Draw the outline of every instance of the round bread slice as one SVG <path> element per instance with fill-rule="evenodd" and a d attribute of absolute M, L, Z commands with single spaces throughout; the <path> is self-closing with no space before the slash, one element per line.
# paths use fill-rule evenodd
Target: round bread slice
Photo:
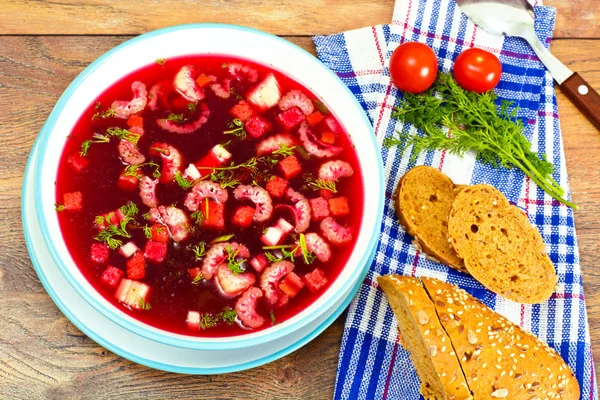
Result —
<path fill-rule="evenodd" d="M 438 316 L 454 347 L 470 389 L 475 399 L 504 399 L 521 400 L 546 399 L 579 400 L 580 394 L 578 382 L 569 367 L 556 352 L 536 337 L 493 311 L 458 287 L 433 278 L 421 278 L 425 289 L 435 305 Z"/>
<path fill-rule="evenodd" d="M 448 241 L 448 218 L 454 200 L 458 192 L 466 186 L 456 186 L 446 175 L 436 169 L 428 166 L 417 166 L 408 171 L 401 179 L 396 191 L 395 202 L 395 210 L 400 222 L 406 230 L 414 239 L 413 244 L 421 251 L 442 263 L 463 272 L 467 272 L 463 262 L 457 255 Z"/>
<path fill-rule="evenodd" d="M 530 304 L 540 303 L 548 299 L 553 292 L 558 279 L 553 265 L 545 250 L 545 246 L 540 234 L 520 209 L 511 205 L 503 194 L 492 186 L 480 184 L 466 188 L 457 195 L 452 207 L 448 224 L 448 232 L 452 245 L 459 256 L 463 259 L 468 272 L 488 289 L 513 301 Z"/>
<path fill-rule="evenodd" d="M 378 283 L 382 288 L 393 310 L 397 320 L 403 346 L 408 350 L 421 382 L 421 393 L 425 399 L 451 399 L 458 400 L 473 399 L 455 353 L 448 337 L 440 323 L 433 303 L 425 291 L 419 279 L 406 276 L 392 275 L 378 277 Z"/>

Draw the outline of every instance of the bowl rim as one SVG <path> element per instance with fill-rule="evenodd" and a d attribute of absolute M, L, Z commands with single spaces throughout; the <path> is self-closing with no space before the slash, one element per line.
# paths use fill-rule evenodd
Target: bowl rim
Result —
<path fill-rule="evenodd" d="M 62 94 L 39 133 L 39 146 L 34 171 L 35 177 L 34 194 L 37 217 L 46 246 L 62 274 L 79 295 L 97 310 L 117 324 L 139 335 L 158 342 L 182 348 L 203 349 L 232 349 L 263 344 L 286 335 L 295 330 L 310 323 L 324 312 L 330 304 L 337 302 L 357 280 L 364 276 L 374 257 L 374 251 L 379 240 L 380 227 L 383 216 L 384 196 L 384 182 L 383 163 L 381 157 L 376 157 L 377 163 L 376 167 L 380 190 L 374 227 L 366 249 L 358 261 L 358 265 L 347 280 L 332 296 L 329 300 L 311 313 L 275 331 L 258 336 L 241 335 L 224 338 L 220 341 L 210 337 L 187 336 L 152 327 L 142 322 L 135 323 L 122 317 L 114 305 L 107 306 L 98 301 L 72 275 L 53 244 L 52 236 L 46 221 L 41 190 L 42 169 L 45 152 L 54 126 L 66 103 L 83 81 L 114 54 L 133 44 L 176 31 L 191 29 L 227 29 L 247 32 L 281 42 L 286 46 L 303 53 L 325 70 L 340 84 L 360 112 L 365 124 L 372 133 L 372 126 L 364 111 L 353 94 L 337 75 L 304 49 L 280 37 L 258 30 L 242 26 L 216 23 L 200 23 L 179 25 L 155 30 L 133 38 L 113 48 L 96 59 L 79 74 Z M 371 133 L 370 137 L 373 150 L 378 153 L 378 145 L 375 135 Z"/>

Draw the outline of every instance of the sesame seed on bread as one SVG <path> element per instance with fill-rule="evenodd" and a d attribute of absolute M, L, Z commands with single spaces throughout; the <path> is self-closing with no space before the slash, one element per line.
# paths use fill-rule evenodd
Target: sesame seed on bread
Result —
<path fill-rule="evenodd" d="M 488 289 L 513 301 L 530 304 L 540 303 L 548 299 L 553 292 L 558 278 L 553 265 L 545 250 L 545 246 L 540 234 L 520 209 L 510 204 L 504 195 L 492 186 L 480 184 L 464 188 L 454 199 L 448 222 L 448 235 L 453 248 L 462 259 L 468 272 Z"/>
<path fill-rule="evenodd" d="M 568 366 L 556 352 L 532 334 L 527 332 L 487 307 L 458 287 L 433 278 L 421 278 L 424 286 L 435 306 L 441 323 L 449 336 L 458 357 L 474 399 L 494 399 L 535 400 L 550 399 L 577 400 L 580 396 L 579 385 L 574 375 Z"/>
<path fill-rule="evenodd" d="M 396 316 L 403 346 L 409 351 L 412 360 L 421 381 L 421 393 L 425 399 L 451 399 L 458 400 L 473 399 L 467 385 L 456 355 L 448 337 L 441 325 L 436 313 L 435 306 L 425 291 L 419 279 L 407 276 L 393 275 L 378 277 L 378 283 L 382 288 Z"/>
<path fill-rule="evenodd" d="M 458 257 L 448 240 L 448 217 L 455 197 L 465 186 L 457 186 L 447 176 L 436 169 L 428 166 L 417 166 L 408 171 L 401 179 L 396 190 L 395 203 L 396 213 L 400 222 L 406 230 L 414 239 L 413 243 L 418 249 L 437 261 L 461 271 L 467 272 L 462 259 Z"/>

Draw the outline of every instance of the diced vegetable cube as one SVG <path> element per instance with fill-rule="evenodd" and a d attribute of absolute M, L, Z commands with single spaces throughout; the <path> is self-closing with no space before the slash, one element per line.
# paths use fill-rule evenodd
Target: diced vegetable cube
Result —
<path fill-rule="evenodd" d="M 277 115 L 276 119 L 280 124 L 286 131 L 290 131 L 304 121 L 306 117 L 302 111 L 297 107 L 293 107 Z"/>
<path fill-rule="evenodd" d="M 232 156 L 230 152 L 226 150 L 223 146 L 219 144 L 213 147 L 209 153 L 197 162 L 195 164 L 199 172 L 201 177 L 206 175 L 210 175 L 212 168 L 223 166 L 231 160 Z"/>
<path fill-rule="evenodd" d="M 224 165 L 231 160 L 232 156 L 232 155 L 223 145 L 219 144 L 214 146 L 211 150 L 211 152 L 219 163 L 221 163 L 218 165 Z"/>
<path fill-rule="evenodd" d="M 124 170 L 119 177 L 118 183 L 118 187 L 123 190 L 129 191 L 133 191 L 137 189 L 138 187 L 139 181 L 138 177 L 130 175 L 125 175 L 125 170 Z"/>
<path fill-rule="evenodd" d="M 241 206 L 237 208 L 233 217 L 233 224 L 240 227 L 244 228 L 248 228 L 252 224 L 255 212 L 255 208 L 250 206 Z"/>
<path fill-rule="evenodd" d="M 289 183 L 287 180 L 277 176 L 274 176 L 271 180 L 266 183 L 266 189 L 273 198 L 282 198 L 288 189 Z"/>
<path fill-rule="evenodd" d="M 196 279 L 197 276 L 202 274 L 202 268 L 200 267 L 196 267 L 194 268 L 190 268 L 188 269 L 188 273 L 190 277 L 192 280 Z"/>
<path fill-rule="evenodd" d="M 313 220 L 318 222 L 331 215 L 330 214 L 329 203 L 325 198 L 321 197 L 317 197 L 309 200 L 312 212 L 312 216 Z"/>
<path fill-rule="evenodd" d="M 202 176 L 195 165 L 191 162 L 188 167 L 184 170 L 183 176 L 184 178 L 188 178 L 193 181 L 198 179 Z"/>
<path fill-rule="evenodd" d="M 199 330 L 200 328 L 200 313 L 196 311 L 188 311 L 187 319 L 186 320 L 186 324 L 190 329 L 195 330 Z"/>
<path fill-rule="evenodd" d="M 203 215 L 202 227 L 206 229 L 215 230 L 223 230 L 225 227 L 225 217 L 224 219 L 225 204 L 217 201 L 208 200 L 208 206 L 204 202 L 200 205 L 200 209 Z"/>
<path fill-rule="evenodd" d="M 325 118 L 324 123 L 327 126 L 328 130 L 334 133 L 339 133 L 341 132 L 341 128 L 332 116 Z"/>
<path fill-rule="evenodd" d="M 123 276 L 125 272 L 115 267 L 109 265 L 102 274 L 100 279 L 102 283 L 106 286 L 113 288 L 117 287 Z"/>
<path fill-rule="evenodd" d="M 63 204 L 66 211 L 82 211 L 82 192 L 71 192 L 69 193 L 64 193 L 63 198 Z"/>
<path fill-rule="evenodd" d="M 133 309 L 140 309 L 142 305 L 146 305 L 150 294 L 150 287 L 144 283 L 129 279 L 122 279 L 120 284 L 115 293 L 115 298 L 119 301 Z"/>
<path fill-rule="evenodd" d="M 144 256 L 149 262 L 156 263 L 162 263 L 166 259 L 167 253 L 167 243 L 163 242 L 156 242 L 152 240 L 148 240 L 145 246 L 144 252 Z"/>
<path fill-rule="evenodd" d="M 206 74 L 202 73 L 196 78 L 196 82 L 199 87 L 203 87 L 212 82 L 212 81 Z"/>
<path fill-rule="evenodd" d="M 292 225 L 284 219 L 280 218 L 275 225 L 267 228 L 265 233 L 261 236 L 260 240 L 267 246 L 273 246 L 280 245 L 287 236 L 290 233 L 294 230 L 294 226 Z"/>
<path fill-rule="evenodd" d="M 268 260 L 264 254 L 258 254 L 258 255 L 252 258 L 249 262 L 252 267 L 255 271 L 259 273 L 263 271 L 269 264 Z"/>
<path fill-rule="evenodd" d="M 279 218 L 276 224 L 277 227 L 281 229 L 284 234 L 288 234 L 292 232 L 294 230 L 294 226 L 289 223 L 289 222 L 282 218 Z"/>
<path fill-rule="evenodd" d="M 80 173 L 89 165 L 90 161 L 87 157 L 81 156 L 79 152 L 75 152 L 68 157 L 67 162 L 70 167 L 74 172 L 79 173 Z"/>
<path fill-rule="evenodd" d="M 108 262 L 109 257 L 110 253 L 110 248 L 106 244 L 100 243 L 92 243 L 90 251 L 90 256 L 93 261 L 100 264 L 104 264 Z"/>
<path fill-rule="evenodd" d="M 333 198 L 328 200 L 331 213 L 332 216 L 337 217 L 341 217 L 349 215 L 350 209 L 347 197 L 342 196 Z"/>
<path fill-rule="evenodd" d="M 321 140 L 323 143 L 330 144 L 335 144 L 336 140 L 336 136 L 335 133 L 331 132 L 323 132 L 321 136 Z"/>
<path fill-rule="evenodd" d="M 266 120 L 260 116 L 256 115 L 249 118 L 245 123 L 244 127 L 246 131 L 250 136 L 254 138 L 258 138 L 262 136 L 270 131 L 272 127 L 271 123 Z"/>
<path fill-rule="evenodd" d="M 126 263 L 127 275 L 129 279 L 143 279 L 145 276 L 146 263 L 143 254 L 138 252 L 129 259 Z"/>
<path fill-rule="evenodd" d="M 123 257 L 128 258 L 129 258 L 139 250 L 139 249 L 135 244 L 134 242 L 130 241 L 120 247 L 118 251 Z"/>
<path fill-rule="evenodd" d="M 290 180 L 296 177 L 302 173 L 302 167 L 299 161 L 296 156 L 292 155 L 285 158 L 278 163 L 278 167 L 286 179 Z"/>
<path fill-rule="evenodd" d="M 151 226 L 151 237 L 152 241 L 166 243 L 168 243 L 170 238 L 168 230 L 166 226 L 159 224 L 155 224 Z"/>
<path fill-rule="evenodd" d="M 127 121 L 127 125 L 130 127 L 139 126 L 143 126 L 143 118 L 137 115 L 133 115 L 129 117 Z"/>
<path fill-rule="evenodd" d="M 249 103 L 244 100 L 240 100 L 237 104 L 230 109 L 229 113 L 234 117 L 239 119 L 245 123 L 251 116 L 255 115 L 255 111 Z"/>
<path fill-rule="evenodd" d="M 318 291 L 322 289 L 329 282 L 324 272 L 320 268 L 315 268 L 313 271 L 303 276 L 303 279 L 306 284 L 306 287 L 313 293 Z"/>
<path fill-rule="evenodd" d="M 322 113 L 318 111 L 316 111 L 306 117 L 308 123 L 312 126 L 316 125 L 324 119 L 324 117 Z"/>
<path fill-rule="evenodd" d="M 273 73 L 269 73 L 265 78 L 265 79 L 248 91 L 246 97 L 249 103 L 253 105 L 258 111 L 263 112 L 271 108 L 277 104 L 281 97 L 281 90 L 278 82 Z"/>
<path fill-rule="evenodd" d="M 279 288 L 287 295 L 292 298 L 296 296 L 298 293 L 305 285 L 304 281 L 297 275 L 293 272 L 290 272 L 286 277 L 282 279 L 281 283 L 279 284 Z"/>

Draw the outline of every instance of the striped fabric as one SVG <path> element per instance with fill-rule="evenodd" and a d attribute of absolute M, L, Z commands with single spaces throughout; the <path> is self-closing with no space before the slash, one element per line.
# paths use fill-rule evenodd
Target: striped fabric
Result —
<path fill-rule="evenodd" d="M 581 387 L 582 399 L 598 400 L 572 210 L 554 201 L 518 170 L 494 169 L 477 161 L 473 153 L 462 158 L 440 151 L 419 154 L 415 164 L 409 162 L 410 150 L 401 157 L 395 148 L 389 150 L 381 146 L 386 182 L 386 200 L 378 250 L 367 277 L 349 310 L 342 341 L 335 392 L 335 399 L 419 399 L 419 381 L 407 352 L 399 345 L 394 316 L 376 282 L 377 276 L 390 273 L 435 277 L 458 285 L 512 321 L 535 334 L 559 352 L 576 374 Z M 567 189 L 568 183 L 553 82 L 551 77 L 523 40 L 491 35 L 477 28 L 462 15 L 453 0 L 397 0 L 391 25 L 369 27 L 334 35 L 313 37 L 319 58 L 340 77 L 355 95 L 372 121 L 379 143 L 404 126 L 390 117 L 399 94 L 389 79 L 388 61 L 391 53 L 402 41 L 417 41 L 426 43 L 436 51 L 441 67 L 448 72 L 454 59 L 464 49 L 471 47 L 483 48 L 496 54 L 504 64 L 502 80 L 497 89 L 500 98 L 514 101 L 520 109 L 518 115 L 525 123 L 526 134 L 540 154 L 546 154 L 555 167 L 554 179 Z M 506 300 L 488 291 L 471 277 L 425 258 L 411 244 L 412 240 L 398 224 L 393 205 L 392 195 L 399 178 L 416 164 L 424 164 L 436 167 L 452 178 L 454 182 L 467 184 L 488 183 L 503 191 L 510 201 L 523 209 L 540 231 L 559 277 L 557 289 L 549 301 L 536 305 L 522 305 Z M 536 10 L 536 30 L 543 42 L 549 45 L 554 27 L 555 9 L 538 5 Z"/>

